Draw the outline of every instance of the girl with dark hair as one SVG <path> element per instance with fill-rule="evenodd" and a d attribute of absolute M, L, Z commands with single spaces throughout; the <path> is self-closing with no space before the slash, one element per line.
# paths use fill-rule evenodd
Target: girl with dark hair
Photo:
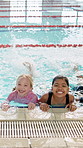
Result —
<path fill-rule="evenodd" d="M 51 107 L 49 106 L 54 106 L 60 108 L 69 108 L 70 111 L 72 111 L 76 110 L 77 107 L 75 106 L 74 101 L 74 96 L 70 94 L 69 93 L 69 82 L 67 77 L 61 76 L 59 75 L 55 77 L 52 82 L 52 87 L 51 91 L 45 94 L 41 97 L 39 101 L 40 103 L 40 108 L 42 111 L 46 111 Z"/>

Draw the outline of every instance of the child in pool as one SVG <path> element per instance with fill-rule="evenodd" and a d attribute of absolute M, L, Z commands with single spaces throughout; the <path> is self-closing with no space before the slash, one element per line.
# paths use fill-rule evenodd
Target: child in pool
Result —
<path fill-rule="evenodd" d="M 51 91 L 45 94 L 41 97 L 39 101 L 40 103 L 40 109 L 43 111 L 47 111 L 49 109 L 49 105 L 55 105 L 56 107 L 60 107 L 69 108 L 70 111 L 72 111 L 76 110 L 77 107 L 74 105 L 74 96 L 70 94 L 69 93 L 69 82 L 67 78 L 68 77 L 61 76 L 57 76 L 53 79 L 52 83 L 52 87 Z"/>
<path fill-rule="evenodd" d="M 17 78 L 15 90 L 11 93 L 10 94 L 6 100 L 6 101 L 2 103 L 2 110 L 7 111 L 10 106 L 9 107 L 9 102 L 12 101 L 18 102 L 19 103 L 28 104 L 28 109 L 34 109 L 35 108 L 35 104 L 38 102 L 38 98 L 36 94 L 34 94 L 32 90 L 33 88 L 33 83 L 31 75 L 30 75 L 25 74 L 21 75 Z"/>

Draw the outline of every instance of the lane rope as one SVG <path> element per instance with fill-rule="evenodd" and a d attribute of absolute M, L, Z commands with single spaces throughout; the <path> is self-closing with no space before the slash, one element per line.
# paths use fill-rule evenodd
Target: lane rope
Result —
<path fill-rule="evenodd" d="M 76 7 L 82 7 L 79 5 L 56 5 L 58 6 L 54 5 L 56 6 L 37 6 L 39 7 L 43 7 L 41 8 L 46 7 L 52 7 L 50 8 L 55 7 L 69 7 L 67 8 Z M 0 6 L 0 8 L 13 8 L 14 7 L 21 8 L 25 7 L 24 8 L 28 6 L 20 6 L 19 7 L 15 6 Z M 38 7 L 36 6 L 29 6 L 30 7 Z"/>
<path fill-rule="evenodd" d="M 22 9 L 18 10 L 12 10 L 14 9 L 10 10 L 0 10 L 0 12 L 14 12 L 12 11 L 17 12 L 23 11 L 21 12 L 25 11 L 23 12 L 28 11 L 26 12 L 30 11 L 33 12 L 34 11 L 38 11 L 39 13 L 39 11 L 43 12 L 47 11 L 46 12 L 50 10 L 52 11 L 55 11 L 55 9 L 51 9 L 53 10 L 49 9 L 44 10 L 46 9 L 42 10 L 20 10 Z M 77 9 L 74 8 L 75 11 L 83 11 L 83 9 L 79 9 L 81 10 Z M 56 9 L 56 11 L 60 11 L 60 9 Z M 69 9 L 68 12 L 70 11 Z"/>
<path fill-rule="evenodd" d="M 14 48 L 23 47 L 83 47 L 83 44 L 18 44 L 14 45 L 4 44 L 0 44 L 0 48 L 5 48 L 16 47 Z"/>
<path fill-rule="evenodd" d="M 50 3 L 51 2 L 57 3 L 57 2 L 62 4 L 60 0 L 56 1 L 58 0 L 55 1 L 53 0 L 49 0 Z M 7 2 L 11 2 L 11 0 L 7 0 L 9 1 L 5 0 L 5 1 L 1 0 L 0 2 L 4 2 L 3 3 Z M 18 0 L 17 2 L 25 2 L 21 0 L 20 1 Z M 49 2 L 46 0 L 42 2 L 45 2 L 43 3 Z M 16 2 L 17 1 L 12 0 L 12 2 Z M 35 0 L 31 1 L 31 2 L 35 2 L 33 1 Z M 67 4 L 69 3 L 65 3 L 63 4 Z M 39 2 L 41 1 L 36 1 Z"/>
<path fill-rule="evenodd" d="M 75 27 L 83 27 L 83 25 L 0 25 L 0 28 L 23 28 L 34 27 L 32 28 L 37 27 L 58 27 L 56 28 L 60 27 L 64 28 Z"/>

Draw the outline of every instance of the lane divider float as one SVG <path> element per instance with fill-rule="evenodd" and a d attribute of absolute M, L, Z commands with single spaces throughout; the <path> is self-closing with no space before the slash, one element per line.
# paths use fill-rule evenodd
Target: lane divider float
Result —
<path fill-rule="evenodd" d="M 21 47 L 19 48 L 24 47 L 83 47 L 83 44 L 18 44 L 14 45 L 4 44 L 0 44 L 0 48 L 7 48 L 14 47 L 16 48 Z"/>
<path fill-rule="evenodd" d="M 7 10 L 0 10 L 0 12 L 10 12 L 14 11 L 15 12 L 22 12 L 20 11 L 24 12 L 22 11 L 27 12 L 25 11 L 29 12 L 28 11 L 34 12 L 32 11 L 36 11 L 40 12 L 38 11 L 45 12 L 46 10 L 46 12 L 50 11 L 48 10 L 55 11 L 55 9 L 50 10 L 52 9 L 48 9 L 44 10 L 46 9 L 42 10 L 20 10 L 22 9 L 18 10 L 20 9 L 15 10 L 11 9 L 12 10 L 8 9 L 10 10 L 5 9 Z M 83 11 L 83 9 L 79 9 L 81 10 L 74 8 L 75 11 Z M 60 11 L 60 9 L 56 9 L 56 11 Z M 69 13 L 69 10 L 68 11 Z M 70 11 L 71 11 L 71 10 L 70 9 Z"/>
<path fill-rule="evenodd" d="M 31 28 L 38 27 L 58 27 L 56 28 L 60 27 L 64 28 L 75 27 L 83 27 L 83 25 L 0 25 L 0 28 L 26 28 L 33 27 Z"/>
<path fill-rule="evenodd" d="M 38 6 L 39 7 L 43 7 L 41 8 L 46 7 L 53 7 L 51 8 L 56 7 L 69 7 L 67 8 L 74 7 L 78 7 L 78 8 L 82 6 L 78 5 L 56 5 L 52 6 L 54 5 L 50 6 L 46 6 L 42 5 L 44 6 Z M 23 8 L 28 7 L 26 6 L 19 6 L 19 7 L 16 5 L 17 6 L 14 5 L 12 6 L 0 6 L 0 8 L 11 8 L 16 7 L 18 8 L 22 7 L 21 8 L 25 7 Z M 37 7 L 37 6 L 27 6 L 29 7 Z"/>

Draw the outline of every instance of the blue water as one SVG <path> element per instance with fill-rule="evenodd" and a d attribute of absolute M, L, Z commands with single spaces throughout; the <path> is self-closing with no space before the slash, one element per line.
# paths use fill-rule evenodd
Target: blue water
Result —
<path fill-rule="evenodd" d="M 73 87 L 78 85 L 78 81 L 76 77 L 76 75 L 81 74 L 83 75 L 83 47 L 63 47 L 59 48 L 59 47 L 54 48 L 52 47 L 48 48 L 44 47 L 28 47 L 16 48 L 15 45 L 18 44 L 40 44 L 38 45 L 45 44 L 83 44 L 83 27 L 68 27 L 70 28 L 62 27 L 28 27 L 23 28 L 23 27 L 16 28 L 6 27 L 8 28 L 3 27 L 5 28 L 0 28 L 0 44 L 10 44 L 14 46 L 11 48 L 0 48 L 0 95 L 1 101 L 7 98 L 8 94 L 11 92 L 13 87 L 15 87 L 16 78 L 21 74 L 24 73 L 28 73 L 27 69 L 23 66 L 23 62 L 30 61 L 35 65 L 36 72 L 34 79 L 34 91 L 39 94 L 41 95 L 42 94 L 51 88 L 51 82 L 53 78 L 54 77 L 59 74 L 65 75 L 69 78 L 70 86 L 71 91 Z M 27 7 L 25 7 L 26 1 L 24 0 L 21 3 L 16 1 L 15 2 L 11 1 L 6 3 L 7 2 L 0 2 L 0 6 L 4 6 L 8 6 L 8 8 L 2 8 L 0 7 L 0 10 L 9 10 L 8 12 L 2 12 L 0 11 L 0 16 L 9 16 L 11 17 L 0 18 L 0 26 L 7 25 L 62 25 L 83 25 L 83 5 L 81 1 L 76 1 L 71 2 L 71 0 L 59 0 L 57 4 L 56 1 L 43 1 L 39 0 L 37 4 L 34 3 L 37 1 L 27 1 Z M 41 17 L 46 15 L 49 16 L 65 16 L 63 17 L 55 17 L 57 18 L 49 17 Z M 40 17 L 27 17 L 29 16 L 42 16 Z M 26 16 L 24 17 L 13 17 L 17 15 L 18 16 Z M 63 7 L 52 7 L 54 6 L 65 6 Z M 71 7 L 65 7 L 67 6 L 73 6 Z M 44 7 L 46 6 L 51 6 L 49 7 Z M 66 16 L 71 16 L 69 17 L 64 17 Z M 75 6 L 79 6 L 80 7 L 75 7 Z M 78 15 L 79 17 L 76 16 Z"/>

